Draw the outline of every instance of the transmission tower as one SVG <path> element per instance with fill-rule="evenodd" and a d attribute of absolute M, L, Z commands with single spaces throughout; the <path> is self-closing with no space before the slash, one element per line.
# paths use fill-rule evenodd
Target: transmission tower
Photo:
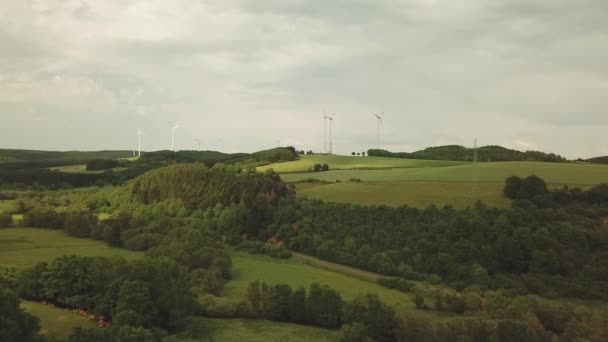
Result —
<path fill-rule="evenodd" d="M 479 191 L 480 193 L 479 184 L 479 178 L 478 157 L 478 146 L 476 137 L 474 142 L 473 161 L 473 196 L 475 200 L 475 201 L 479 201 Z"/>

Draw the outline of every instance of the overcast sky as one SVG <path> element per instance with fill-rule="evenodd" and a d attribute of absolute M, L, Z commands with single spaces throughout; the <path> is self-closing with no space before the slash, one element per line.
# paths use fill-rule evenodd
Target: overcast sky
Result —
<path fill-rule="evenodd" d="M 472 145 L 476 136 L 481 145 L 498 144 L 523 150 L 534 149 L 558 153 L 574 158 L 608 154 L 608 1 L 538 0 L 473 1 L 433 0 L 391 1 L 367 0 L 120 0 L 108 1 L 70 0 L 7 0 L 0 3 L 0 147 L 60 150 L 132 149 L 136 146 L 138 126 L 143 130 L 142 142 L 145 150 L 170 149 L 170 120 L 177 123 L 176 148 L 195 149 L 199 138 L 204 149 L 251 151 L 282 145 L 294 145 L 299 149 L 323 150 L 323 110 L 335 114 L 335 150 L 340 153 L 365 150 L 376 145 L 376 121 L 371 112 L 386 112 L 380 140 L 384 149 L 406 151 L 441 144 Z"/>

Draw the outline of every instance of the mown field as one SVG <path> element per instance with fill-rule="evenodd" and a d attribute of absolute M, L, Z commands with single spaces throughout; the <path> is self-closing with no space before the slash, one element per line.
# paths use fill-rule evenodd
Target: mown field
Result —
<path fill-rule="evenodd" d="M 261 320 L 233 319 L 214 319 L 199 317 L 190 318 L 188 325 L 190 330 L 200 330 L 202 335 L 212 339 L 213 341 L 232 342 L 266 342 L 270 341 L 285 342 L 310 342 L 317 341 L 321 342 L 338 341 L 338 331 L 302 325 Z"/>
<path fill-rule="evenodd" d="M 5 266 L 16 266 L 20 267 L 33 265 L 41 261 L 47 261 L 62 255 L 71 254 L 86 256 L 120 256 L 126 259 L 131 259 L 141 257 L 143 253 L 132 252 L 124 249 L 114 248 L 108 246 L 102 242 L 86 239 L 80 239 L 69 236 L 62 231 L 33 228 L 5 228 L 0 230 L 0 265 Z"/>
<path fill-rule="evenodd" d="M 51 170 L 56 171 L 64 172 L 77 173 L 102 173 L 106 170 L 100 170 L 88 171 L 86 168 L 86 164 L 79 164 L 75 165 L 71 165 L 55 167 L 50 168 Z M 116 168 L 109 169 L 114 172 L 118 172 L 128 169 L 125 167 L 116 167 Z"/>
<path fill-rule="evenodd" d="M 414 304 L 407 294 L 382 287 L 370 280 L 366 280 L 356 275 L 349 275 L 310 265 L 301 260 L 292 259 L 280 260 L 261 255 L 253 255 L 241 252 L 232 252 L 231 256 L 233 261 L 233 279 L 226 284 L 223 295 L 228 297 L 239 298 L 245 298 L 246 290 L 249 283 L 256 280 L 264 281 L 270 284 L 286 283 L 293 288 L 303 286 L 307 288 L 311 283 L 316 282 L 329 285 L 339 291 L 345 299 L 352 299 L 359 295 L 370 293 L 377 293 L 384 302 L 391 304 L 396 304 L 404 308 L 413 308 Z"/>
<path fill-rule="evenodd" d="M 96 327 L 96 323 L 82 316 L 67 310 L 49 306 L 34 302 L 28 301 L 22 301 L 21 306 L 24 310 L 39 318 L 41 322 L 41 333 L 47 336 L 61 339 L 69 337 L 74 327 Z"/>
<path fill-rule="evenodd" d="M 472 164 L 473 163 L 414 160 L 393 158 L 336 156 L 302 156 L 301 160 L 292 162 L 267 165 L 259 170 L 271 168 L 280 173 L 283 180 L 287 182 L 298 182 L 312 178 L 331 183 L 296 183 L 298 196 L 337 202 L 367 205 L 377 205 L 426 207 L 432 204 L 440 206 L 448 204 L 461 208 L 471 205 L 479 199 L 492 206 L 501 207 L 509 206 L 510 202 L 502 193 L 505 179 L 511 176 L 522 176 L 537 175 L 545 180 L 550 187 L 574 186 L 587 187 L 601 183 L 608 183 L 608 165 L 564 163 L 518 162 L 496 162 Z M 315 163 L 328 163 L 331 171 L 314 173 L 308 172 L 293 172 Z M 479 185 L 475 188 L 475 180 L 479 180 Z"/>
<path fill-rule="evenodd" d="M 375 169 L 398 168 L 409 168 L 432 167 L 451 166 L 467 164 L 467 162 L 426 160 L 401 159 L 397 158 L 373 157 L 361 157 L 330 155 L 309 155 L 311 156 L 302 155 L 299 160 L 272 164 L 258 167 L 257 170 L 262 172 L 272 168 L 275 172 L 282 173 L 288 173 L 307 172 L 314 164 L 321 163 L 319 164 L 327 163 L 331 169 Z"/>
<path fill-rule="evenodd" d="M 508 207 L 511 201 L 502 195 L 503 184 L 495 182 L 479 183 L 479 192 L 474 191 L 473 183 L 463 182 L 439 182 L 417 181 L 372 181 L 370 182 L 347 182 L 326 184 L 318 183 L 297 183 L 296 187 L 298 196 L 327 201 L 331 202 L 348 203 L 363 205 L 385 205 L 398 207 L 405 204 L 409 206 L 423 208 L 433 204 L 437 206 L 450 205 L 459 208 L 463 208 L 476 202 L 478 198 L 488 205 L 496 207 Z"/>

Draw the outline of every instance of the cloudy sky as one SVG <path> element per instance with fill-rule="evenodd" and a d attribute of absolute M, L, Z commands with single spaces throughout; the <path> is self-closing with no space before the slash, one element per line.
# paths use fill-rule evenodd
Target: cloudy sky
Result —
<path fill-rule="evenodd" d="M 608 153 L 608 1 L 536 0 L 473 1 L 433 0 L 107 0 L 14 0 L 0 2 L 0 147 L 60 150 L 131 149 L 136 145 L 136 129 L 141 126 L 145 150 L 170 148 L 170 120 L 180 125 L 176 133 L 176 148 L 194 149 L 199 138 L 204 148 L 246 152 L 290 143 L 301 149 L 323 150 L 323 110 L 335 114 L 335 150 L 340 153 L 365 150 L 376 145 L 376 122 L 371 112 L 386 112 L 380 141 L 384 149 L 406 151 L 438 144 L 471 144 L 476 136 L 481 144 L 499 144 L 520 149 L 540 149 L 578 158 Z"/>

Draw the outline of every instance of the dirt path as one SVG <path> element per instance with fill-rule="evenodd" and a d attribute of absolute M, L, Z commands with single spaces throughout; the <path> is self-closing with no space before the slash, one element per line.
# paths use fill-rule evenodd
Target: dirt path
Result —
<path fill-rule="evenodd" d="M 339 264 L 322 260 L 315 257 L 310 256 L 298 253 L 292 252 L 292 253 L 296 260 L 303 261 L 312 265 L 331 270 L 333 270 L 353 276 L 365 278 L 372 281 L 375 281 L 382 276 L 376 273 L 366 271 L 352 267 Z"/>

